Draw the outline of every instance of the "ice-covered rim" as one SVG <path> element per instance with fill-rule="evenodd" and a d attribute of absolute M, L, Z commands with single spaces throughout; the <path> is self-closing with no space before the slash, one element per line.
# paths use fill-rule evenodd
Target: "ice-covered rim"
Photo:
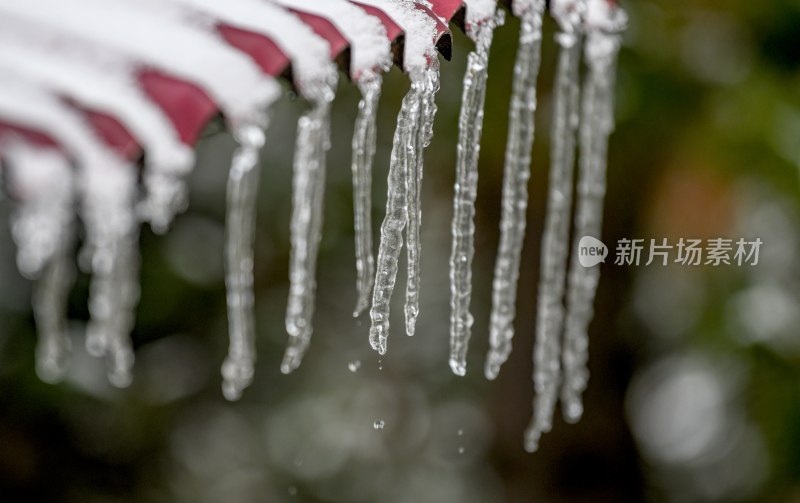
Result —
<path fill-rule="evenodd" d="M 332 23 L 342 34 L 351 46 L 352 62 L 351 74 L 357 79 L 363 74 L 388 69 L 391 63 L 390 42 L 383 24 L 375 17 L 368 14 L 356 6 L 345 0 L 270 0 L 271 2 L 323 17 Z"/>
<path fill-rule="evenodd" d="M 585 0 L 586 4 L 585 25 L 587 30 L 598 30 L 610 33 L 618 33 L 624 30 L 627 26 L 628 18 L 626 13 L 616 1 L 610 0 Z"/>
<path fill-rule="evenodd" d="M 0 118 L 28 129 L 43 133 L 54 141 L 77 162 L 82 165 L 106 165 L 109 170 L 127 163 L 92 133 L 92 129 L 78 112 L 62 102 L 53 94 L 42 89 L 33 82 L 0 72 L 0 85 L 4 91 L 0 95 Z"/>
<path fill-rule="evenodd" d="M 546 5 L 546 0 L 513 0 L 511 7 L 514 15 L 518 17 L 521 17 L 529 12 L 536 12 L 543 13 Z"/>
<path fill-rule="evenodd" d="M 618 3 L 612 0 L 586 0 L 587 5 L 585 25 L 587 36 L 585 47 L 585 53 L 589 65 L 601 65 L 609 63 L 612 56 L 619 48 L 621 39 L 620 34 L 626 29 L 628 20 L 627 14 Z"/>
<path fill-rule="evenodd" d="M 0 158 L 5 160 L 10 173 L 8 189 L 20 203 L 20 207 L 14 214 L 13 236 L 17 244 L 17 263 L 21 272 L 28 277 L 34 277 L 40 274 L 45 264 L 56 254 L 68 237 L 70 230 L 69 222 L 73 219 L 71 210 L 73 189 L 71 167 L 69 161 L 63 153 L 55 147 L 44 147 L 32 144 L 19 137 L 0 137 Z"/>
<path fill-rule="evenodd" d="M 252 60 L 207 31 L 164 18 L 165 9 L 154 9 L 152 3 L 133 0 L 76 0 L 69 2 L 58 0 L 27 0 L 23 2 L 12 0 L 0 0 L 0 9 L 4 16 L 15 16 L 17 22 L 27 22 L 30 28 L 76 38 L 85 42 L 111 48 L 172 75 L 194 82 L 206 91 L 218 104 L 229 120 L 234 122 L 249 121 L 280 96 L 280 88 L 273 78 L 261 72 Z"/>
<path fill-rule="evenodd" d="M 464 0 L 464 4 L 466 7 L 466 15 L 465 24 L 468 31 L 472 28 L 469 27 L 484 23 L 493 18 L 497 9 L 497 4 L 496 0 Z"/>
<path fill-rule="evenodd" d="M 106 113 L 120 120 L 147 153 L 147 161 L 181 170 L 187 169 L 193 163 L 193 151 L 181 141 L 173 125 L 160 108 L 145 96 L 136 82 L 130 62 L 118 61 L 115 71 L 108 71 L 108 66 L 102 61 L 93 61 L 90 54 L 72 51 L 65 45 L 30 36 L 4 20 L 0 19 L 0 70 L 13 71 L 42 84 L 46 88 L 73 99 L 82 106 Z"/>
<path fill-rule="evenodd" d="M 417 8 L 413 0 L 353 0 L 357 3 L 374 7 L 384 11 L 401 27 L 405 34 L 403 66 L 405 71 L 410 72 L 420 70 L 426 67 L 431 59 L 436 57 L 435 39 L 437 34 L 435 21 L 424 12 Z"/>
<path fill-rule="evenodd" d="M 551 0 L 550 5 L 550 12 L 553 17 L 558 23 L 561 30 L 566 33 L 573 33 L 582 31 L 587 8 L 586 0 Z"/>
<path fill-rule="evenodd" d="M 289 58 L 292 64 L 292 75 L 301 94 L 310 87 L 314 87 L 316 82 L 327 80 L 332 72 L 336 72 L 335 66 L 331 60 L 327 41 L 315 33 L 311 28 L 296 17 L 282 8 L 262 0 L 227 0 L 223 2 L 216 0 L 169 0 L 175 3 L 198 10 L 227 24 L 265 36 L 274 42 Z"/>

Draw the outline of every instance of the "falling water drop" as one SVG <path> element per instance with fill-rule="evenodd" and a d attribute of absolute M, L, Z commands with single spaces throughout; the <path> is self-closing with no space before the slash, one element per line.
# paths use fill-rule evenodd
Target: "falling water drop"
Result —
<path fill-rule="evenodd" d="M 509 119 L 509 131 L 505 156 L 500 230 L 501 234 L 494 272 L 491 316 L 490 321 L 490 347 L 484 372 L 488 379 L 496 378 L 502 365 L 508 358 L 514 333 L 515 308 L 520 261 L 525 235 L 528 198 L 527 184 L 530 177 L 531 149 L 533 144 L 535 127 L 535 114 L 537 106 L 537 81 L 541 57 L 542 17 L 545 5 L 544 0 L 538 0 L 528 9 L 521 13 L 521 28 L 514 72 Z"/>
<path fill-rule="evenodd" d="M 453 222 L 451 227 L 453 239 L 450 263 L 451 314 L 450 319 L 450 367 L 455 374 L 462 376 L 466 374 L 466 358 L 473 320 L 469 309 L 472 287 L 472 261 L 474 253 L 474 240 L 475 228 L 474 221 L 478 176 L 478 161 L 483 121 L 489 58 L 494 29 L 504 21 L 502 11 L 498 11 L 497 17 L 469 27 L 467 32 L 475 42 L 475 50 L 469 53 L 463 84 L 462 104 L 459 121 Z"/>
<path fill-rule="evenodd" d="M 354 373 L 358 371 L 360 369 L 361 363 L 359 360 L 355 360 L 348 363 L 348 368 L 350 372 Z"/>
<path fill-rule="evenodd" d="M 560 377 L 561 336 L 564 314 L 563 299 L 567 260 L 574 165 L 575 135 L 578 119 L 580 40 L 579 25 L 565 22 L 560 33 L 556 35 L 560 50 L 555 89 L 548 205 L 542 247 L 541 275 L 539 290 L 533 377 L 535 385 L 534 414 L 525 436 L 525 448 L 531 452 L 536 450 L 542 433 L 550 431 Z"/>
<path fill-rule="evenodd" d="M 590 14 L 597 14 L 601 16 L 599 20 L 589 19 L 587 25 L 600 28 L 588 29 L 585 47 L 585 54 L 589 71 L 584 81 L 580 135 L 579 179 L 577 189 L 578 198 L 574 226 L 574 242 L 576 243 L 584 236 L 600 237 L 602 227 L 603 205 L 606 185 L 605 181 L 608 138 L 614 127 L 613 95 L 616 58 L 620 43 L 619 33 L 626 26 L 627 16 L 618 6 L 609 8 L 606 3 L 605 9 L 589 10 Z M 567 297 L 567 314 L 565 324 L 562 363 L 564 376 L 561 391 L 562 410 L 566 421 L 575 422 L 581 418 L 583 411 L 581 395 L 588 383 L 588 326 L 593 314 L 593 303 L 600 275 L 600 267 L 582 267 L 575 253 L 570 266 Z"/>
<path fill-rule="evenodd" d="M 406 229 L 407 241 L 407 277 L 406 302 L 404 307 L 406 332 L 410 337 L 415 333 L 416 322 L 419 312 L 420 267 L 421 245 L 420 235 L 421 217 L 421 193 L 424 159 L 424 150 L 430 143 L 433 133 L 433 123 L 437 109 L 435 102 L 435 95 L 440 88 L 438 59 L 433 58 L 430 63 L 422 72 L 421 76 L 411 78 L 420 82 L 420 110 L 414 130 L 410 136 L 415 154 L 408 156 L 406 186 L 407 225 Z"/>
<path fill-rule="evenodd" d="M 312 324 L 315 301 L 316 282 L 315 278 L 317 257 L 322 228 L 325 179 L 325 165 L 326 153 L 330 146 L 330 107 L 335 94 L 336 74 L 331 74 L 327 81 L 319 84 L 319 89 L 307 90 L 306 94 L 312 102 L 312 108 L 299 119 L 293 170 L 293 208 L 291 222 L 290 288 L 285 323 L 289 339 L 280 370 L 287 375 L 299 366 L 312 336 Z"/>
<path fill-rule="evenodd" d="M 252 380 L 256 356 L 255 345 L 255 327 L 253 309 L 254 300 L 253 287 L 253 249 L 258 182 L 260 169 L 259 156 L 265 142 L 264 129 L 268 120 L 264 119 L 239 127 L 233 133 L 239 145 L 234 153 L 228 177 L 226 208 L 226 236 L 225 253 L 229 338 L 229 350 L 221 370 L 223 381 L 222 388 L 224 396 L 229 400 L 237 400 Z"/>
<path fill-rule="evenodd" d="M 384 420 L 378 420 L 373 423 L 373 429 L 378 430 L 383 430 L 385 426 L 385 424 Z"/>
<path fill-rule="evenodd" d="M 374 280 L 375 268 L 372 246 L 371 191 L 372 177 L 372 163 L 375 151 L 377 107 L 381 92 L 382 78 L 376 73 L 358 80 L 357 84 L 362 95 L 355 124 L 352 146 L 352 167 L 354 202 L 355 234 L 356 265 L 357 273 L 357 301 L 353 315 L 357 318 L 368 306 Z"/>

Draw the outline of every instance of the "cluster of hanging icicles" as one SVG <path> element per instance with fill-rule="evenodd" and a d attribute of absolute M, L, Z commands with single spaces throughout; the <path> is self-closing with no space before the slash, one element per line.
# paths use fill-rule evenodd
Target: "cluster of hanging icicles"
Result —
<path fill-rule="evenodd" d="M 39 336 L 37 372 L 50 383 L 64 377 L 71 343 L 66 333 L 66 301 L 74 275 L 70 258 L 75 243 L 73 207 L 78 207 L 85 234 L 79 264 L 92 274 L 86 344 L 91 355 L 107 357 L 109 381 L 122 388 L 130 383 L 134 356 L 129 336 L 138 295 L 138 221 L 146 221 L 161 232 L 186 204 L 185 178 L 193 165 L 192 135 L 176 127 L 175 115 L 147 89 L 147 71 L 160 71 L 192 83 L 219 106 L 238 143 L 228 175 L 225 256 L 230 347 L 222 368 L 224 396 L 235 401 L 252 381 L 256 359 L 253 280 L 255 214 L 261 150 L 269 141 L 269 105 L 281 96 L 275 75 L 241 53 L 221 26 L 243 30 L 271 39 L 291 62 L 295 89 L 311 105 L 298 121 L 292 185 L 290 287 L 285 320 L 289 340 L 280 370 L 287 374 L 299 366 L 312 337 L 317 257 L 322 227 L 326 153 L 329 148 L 330 111 L 338 80 L 328 41 L 309 27 L 297 11 L 329 20 L 352 47 L 350 74 L 361 95 L 352 144 L 357 299 L 354 317 L 370 308 L 369 344 L 382 355 L 387 351 L 391 302 L 404 241 L 407 255 L 405 333 L 413 336 L 419 311 L 421 198 L 424 151 L 431 141 L 440 77 L 436 43 L 444 21 L 433 14 L 437 2 L 405 0 L 228 0 L 112 0 L 116 9 L 97 20 L 90 15 L 105 11 L 105 0 L 26 0 L 0 0 L 0 153 L 6 169 L 7 191 L 20 202 L 12 223 L 20 270 L 35 281 L 33 305 Z M 577 196 L 572 242 L 586 235 L 600 238 L 608 138 L 612 130 L 615 63 L 627 17 L 614 0 L 551 0 L 550 11 L 558 24 L 559 57 L 554 90 L 548 203 L 542 249 L 534 360 L 535 412 L 526 434 L 525 449 L 536 451 L 542 433 L 549 431 L 558 398 L 567 421 L 579 421 L 583 410 L 581 396 L 587 384 L 588 328 L 600 269 L 581 267 L 574 253 L 568 264 L 576 150 L 578 154 Z M 545 0 L 513 0 L 512 11 L 521 21 L 510 108 L 502 199 L 501 235 L 494 273 L 486 377 L 494 380 L 511 352 L 520 262 L 525 232 Z M 463 376 L 473 321 L 470 311 L 479 153 L 490 51 L 494 30 L 505 22 L 494 0 L 465 0 L 464 28 L 475 48 L 468 54 L 459 124 L 450 264 L 450 368 Z M 373 14 L 379 10 L 404 32 L 402 67 L 411 80 L 398 115 L 390 161 L 386 207 L 377 255 L 374 259 L 370 201 L 381 74 L 393 63 L 387 24 Z M 136 172 L 123 151 L 91 134 L 89 110 L 117 117 L 146 153 L 140 196 Z M 582 55 L 587 67 L 580 82 Z M 67 66 L 82 70 L 76 78 Z"/>

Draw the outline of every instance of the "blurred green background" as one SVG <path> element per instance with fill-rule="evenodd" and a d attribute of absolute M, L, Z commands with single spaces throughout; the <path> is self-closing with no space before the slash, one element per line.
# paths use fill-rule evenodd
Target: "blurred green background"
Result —
<path fill-rule="evenodd" d="M 423 213 L 422 312 L 413 339 L 394 329 L 388 354 L 380 360 L 367 344 L 368 316 L 351 318 L 355 295 L 350 144 L 358 97 L 354 87 L 343 81 L 334 105 L 314 339 L 302 367 L 289 377 L 278 372 L 286 337 L 283 321 L 288 282 L 291 161 L 297 117 L 306 105 L 300 100 L 283 99 L 274 109 L 260 190 L 255 271 L 259 361 L 255 381 L 239 403 L 227 403 L 221 396 L 219 370 L 228 345 L 222 260 L 225 179 L 233 142 L 227 133 L 209 134 L 198 146 L 199 164 L 192 177 L 192 204 L 165 237 L 142 231 L 142 296 L 134 338 L 138 354 L 132 388 L 118 391 L 106 384 L 104 364 L 82 350 L 88 278 L 80 276 L 70 304 L 75 357 L 67 381 L 54 387 L 40 382 L 34 372 L 35 335 L 30 307 L 30 284 L 16 272 L 7 216 L 14 208 L 3 200 L 0 237 L 0 501 L 97 502 L 640 502 L 800 502 L 800 222 L 800 1 L 749 2 L 744 0 L 624 1 L 631 20 L 620 59 L 617 93 L 617 130 L 611 139 L 604 240 L 612 246 L 619 238 L 761 238 L 764 243 L 757 267 L 603 266 L 591 336 L 590 380 L 583 421 L 568 426 L 559 418 L 535 455 L 522 451 L 522 434 L 531 412 L 533 327 L 547 177 L 552 80 L 556 57 L 552 19 L 546 21 L 528 225 L 520 282 L 514 353 L 494 383 L 483 379 L 492 274 L 497 243 L 507 114 L 518 27 L 513 18 L 495 33 L 481 154 L 472 309 L 475 317 L 467 377 L 452 376 L 447 364 L 449 309 L 448 263 L 458 115 L 468 39 L 456 32 L 453 61 L 443 64 L 433 144 L 426 150 Z M 380 108 L 373 202 L 375 234 L 383 216 L 392 133 L 407 78 L 394 68 L 387 77 Z M 402 295 L 395 295 L 393 327 L 402 325 Z"/>

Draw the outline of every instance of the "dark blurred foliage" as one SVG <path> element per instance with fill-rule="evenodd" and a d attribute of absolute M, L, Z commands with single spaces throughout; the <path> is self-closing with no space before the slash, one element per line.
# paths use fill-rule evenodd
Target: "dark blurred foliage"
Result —
<path fill-rule="evenodd" d="M 467 377 L 452 376 L 447 364 L 449 293 L 447 266 L 461 80 L 470 43 L 456 32 L 453 62 L 443 64 L 434 139 L 425 155 L 422 310 L 416 336 L 408 338 L 395 328 L 387 356 L 379 360 L 367 346 L 368 316 L 350 317 L 355 300 L 350 145 L 357 100 L 355 88 L 342 81 L 334 108 L 314 339 L 302 367 L 290 377 L 278 371 L 286 336 L 283 325 L 288 273 L 291 160 L 297 116 L 306 105 L 300 100 L 282 100 L 274 111 L 263 161 L 255 263 L 259 362 L 255 381 L 239 403 L 224 402 L 218 372 L 227 346 L 222 251 L 225 177 L 233 142 L 226 133 L 209 134 L 198 146 L 200 163 L 192 177 L 192 205 L 164 237 L 142 230 L 142 296 L 134 338 L 137 349 L 136 379 L 130 390 L 115 390 L 105 383 L 103 364 L 81 350 L 88 278 L 79 277 L 70 306 L 75 336 L 73 370 L 62 385 L 40 383 L 33 369 L 35 338 L 29 303 L 30 285 L 17 274 L 6 220 L 12 205 L 4 201 L 0 267 L 0 501 L 129 502 L 314 502 L 552 502 L 800 502 L 800 293 L 798 189 L 800 146 L 800 4 L 794 0 L 623 1 L 631 19 L 618 70 L 617 129 L 611 140 L 604 240 L 611 247 L 619 238 L 760 237 L 765 243 L 757 267 L 603 266 L 591 337 L 591 376 L 583 421 L 567 426 L 559 417 L 536 455 L 522 451 L 522 434 L 532 409 L 531 357 L 540 243 L 546 192 L 552 78 L 556 59 L 552 20 L 546 21 L 527 239 L 521 275 L 514 352 L 495 383 L 483 378 L 510 88 L 519 22 L 511 19 L 495 34 L 480 164 L 473 308 L 475 319 Z M 380 109 L 373 201 L 376 233 L 382 217 L 392 131 L 407 79 L 395 68 L 387 77 Z"/>

